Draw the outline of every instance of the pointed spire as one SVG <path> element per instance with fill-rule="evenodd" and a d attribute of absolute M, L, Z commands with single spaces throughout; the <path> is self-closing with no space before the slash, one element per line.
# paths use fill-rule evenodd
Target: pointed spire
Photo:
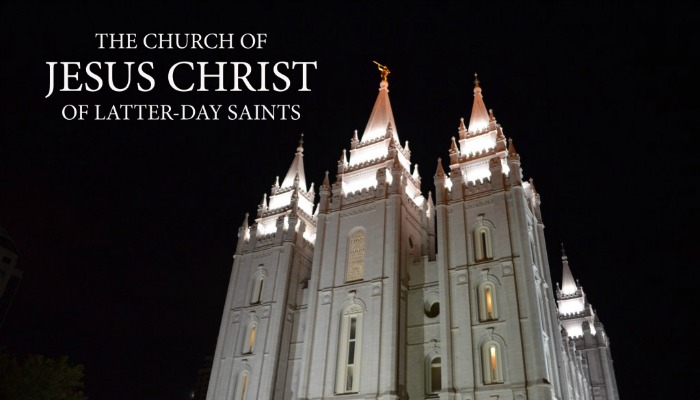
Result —
<path fill-rule="evenodd" d="M 341 155 L 339 161 L 338 160 L 339 165 L 341 165 L 346 166 L 348 162 L 347 160 L 346 153 L 346 149 L 343 149 L 341 153 Z"/>
<path fill-rule="evenodd" d="M 567 256 L 566 256 L 563 243 L 561 244 L 562 250 L 562 256 L 563 270 L 562 277 L 561 294 L 567 295 L 575 293 L 577 289 L 577 285 L 574 279 L 571 271 L 569 265 Z"/>
<path fill-rule="evenodd" d="M 519 156 L 513 144 L 513 142 L 512 138 L 509 138 L 508 141 L 509 144 L 508 147 L 509 158 L 517 160 L 519 160 Z"/>
<path fill-rule="evenodd" d="M 467 129 L 464 122 L 464 118 L 460 118 L 460 121 L 458 129 L 459 132 L 466 131 Z"/>
<path fill-rule="evenodd" d="M 300 139 L 297 146 L 295 156 L 289 169 L 282 183 L 282 187 L 286 188 L 294 185 L 295 178 L 298 174 L 299 183 L 299 187 L 306 191 L 306 184 L 303 161 L 303 132 L 300 136 Z"/>
<path fill-rule="evenodd" d="M 412 176 L 415 180 L 416 179 L 420 178 L 420 176 L 418 172 L 418 165 L 417 163 L 413 165 L 415 166 L 414 167 Z"/>
<path fill-rule="evenodd" d="M 368 122 L 361 139 L 364 142 L 373 140 L 382 137 L 386 134 L 388 123 L 390 123 L 393 128 L 393 134 L 398 143 L 398 135 L 395 128 L 396 126 L 394 119 L 388 94 L 388 82 L 385 78 L 387 77 L 383 74 L 383 79 L 380 83 L 379 93 L 373 108 Z M 387 68 L 378 64 L 380 67 L 380 71 L 383 71 L 381 67 Z M 388 67 L 386 70 L 386 74 L 388 74 Z"/>
<path fill-rule="evenodd" d="M 402 164 L 400 162 L 399 157 L 399 153 L 398 151 L 394 151 L 393 160 L 394 158 L 393 167 L 398 171 L 402 166 Z"/>
<path fill-rule="evenodd" d="M 476 72 L 475 77 L 474 100 L 469 125 L 468 132 L 473 133 L 481 131 L 488 127 L 490 118 L 483 100 L 482 91 L 481 87 L 479 86 L 479 82 Z"/>
<path fill-rule="evenodd" d="M 244 230 L 246 230 L 249 228 L 248 219 L 249 217 L 249 213 L 245 213 L 245 215 L 242 226 L 240 227 Z"/>
<path fill-rule="evenodd" d="M 529 178 L 528 182 L 529 182 L 531 190 L 533 191 L 533 193 L 537 194 L 537 191 L 534 184 L 534 180 L 533 178 Z M 563 251 L 563 243 L 562 245 L 562 253 Z"/>
<path fill-rule="evenodd" d="M 449 151 L 450 154 L 454 154 L 458 153 L 458 151 L 455 138 L 453 135 L 451 138 L 451 143 Z"/>
<path fill-rule="evenodd" d="M 442 165 L 441 161 L 442 161 L 440 157 L 438 157 L 437 161 L 437 165 L 436 176 L 439 177 L 445 177 L 445 172 Z"/>
<path fill-rule="evenodd" d="M 262 217 L 263 215 L 268 209 L 267 194 L 265 193 L 264 192 L 263 197 L 261 202 L 258 206 L 257 211 L 257 217 Z"/>
<path fill-rule="evenodd" d="M 322 188 L 329 190 L 331 188 L 329 180 L 329 172 L 330 171 L 326 170 L 324 179 L 322 183 Z"/>

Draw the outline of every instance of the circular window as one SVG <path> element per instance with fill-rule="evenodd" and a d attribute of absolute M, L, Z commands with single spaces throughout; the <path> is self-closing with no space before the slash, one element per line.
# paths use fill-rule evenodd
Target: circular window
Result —
<path fill-rule="evenodd" d="M 434 300 L 430 300 L 426 301 L 424 308 L 425 315 L 429 318 L 434 318 L 438 316 L 440 312 L 440 307 L 439 303 L 435 298 Z"/>

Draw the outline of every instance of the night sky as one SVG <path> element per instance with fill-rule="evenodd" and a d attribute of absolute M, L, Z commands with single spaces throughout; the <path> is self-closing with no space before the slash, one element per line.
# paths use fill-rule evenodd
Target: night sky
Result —
<path fill-rule="evenodd" d="M 325 169 L 333 176 L 342 148 L 348 148 L 353 130 L 363 131 L 377 94 L 380 77 L 373 59 L 390 67 L 390 95 L 399 137 L 410 142 L 413 162 L 419 163 L 425 196 L 432 189 L 437 157 L 447 158 L 451 136 L 456 136 L 460 117 L 470 118 L 474 72 L 478 72 L 485 100 L 520 154 L 525 177 L 532 177 L 539 192 L 552 275 L 559 282 L 561 274 L 559 243 L 564 242 L 575 278 L 579 279 L 610 335 L 620 396 L 624 399 L 695 399 L 699 397 L 696 306 L 698 273 L 697 250 L 698 158 L 688 129 L 698 101 L 689 74 L 698 70 L 698 8 L 690 3 L 645 3 L 627 6 L 588 2 L 469 5 L 429 2 L 397 7 L 373 5 L 248 5 L 148 6 L 118 3 L 100 7 L 80 3 L 60 5 L 2 5 L 0 12 L 0 222 L 18 246 L 23 279 L 0 334 L 0 344 L 13 354 L 64 355 L 85 366 L 86 393 L 91 400 L 188 399 L 205 357 L 214 352 L 239 227 L 246 212 L 252 213 L 278 176 L 285 176 L 302 131 L 307 182 L 321 183 Z M 291 88 L 285 92 L 213 91 L 176 92 L 167 86 L 167 68 L 179 61 L 279 62 L 316 61 L 319 68 L 308 70 L 308 92 L 300 92 L 301 75 L 290 73 Z M 60 114 L 65 104 L 179 104 L 299 105 L 301 119 L 254 121 L 214 121 L 65 121 Z M 135 74 L 131 88 L 119 94 L 104 87 L 96 92 L 57 92 L 47 98 L 50 61 L 108 62 L 154 62 L 155 90 L 139 93 Z M 97 33 L 169 33 L 267 33 L 263 49 L 198 50 L 97 49 Z M 82 69 L 79 81 L 95 86 Z"/>

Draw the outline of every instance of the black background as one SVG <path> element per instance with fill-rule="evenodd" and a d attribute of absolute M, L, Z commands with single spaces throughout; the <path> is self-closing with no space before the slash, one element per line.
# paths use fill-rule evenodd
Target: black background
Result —
<path fill-rule="evenodd" d="M 574 276 L 580 280 L 610 337 L 621 399 L 698 398 L 695 292 L 697 281 L 697 155 L 688 126 L 696 107 L 692 73 L 697 69 L 697 8 L 689 3 L 503 3 L 466 5 L 430 2 L 399 5 L 304 4 L 226 5 L 211 2 L 195 6 L 120 4 L 3 5 L 1 10 L 0 223 L 16 241 L 24 276 L 0 335 L 0 344 L 13 354 L 68 355 L 73 362 L 85 364 L 87 393 L 92 400 L 188 399 L 205 356 L 213 354 L 239 225 L 247 211 L 254 215 L 263 194 L 289 168 L 301 131 L 305 134 L 306 181 L 320 183 L 326 169 L 334 176 L 336 161 L 357 128 L 362 133 L 375 99 L 380 78 L 373 59 L 390 66 L 390 96 L 400 138 L 410 142 L 413 160 L 420 165 L 424 193 L 432 189 L 437 156 L 445 158 L 461 117 L 470 118 L 474 72 L 478 71 L 485 100 L 519 151 L 526 178 L 533 177 L 540 193 L 552 273 L 560 281 L 559 242 L 565 243 Z M 318 61 L 318 69 L 309 71 L 309 92 L 298 92 L 299 77 L 286 93 L 176 92 L 167 87 L 166 69 L 177 61 Z M 301 119 L 294 121 L 64 121 L 60 109 L 67 104 L 300 104 Z M 157 88 L 151 92 L 57 92 L 48 98 L 48 61 L 153 61 Z M 267 33 L 267 43 L 260 50 L 99 50 L 96 32 L 169 33 Z"/>

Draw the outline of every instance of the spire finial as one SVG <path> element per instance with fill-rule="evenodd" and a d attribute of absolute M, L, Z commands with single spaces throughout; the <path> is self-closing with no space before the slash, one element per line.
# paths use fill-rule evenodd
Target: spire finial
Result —
<path fill-rule="evenodd" d="M 474 88 L 474 94 L 480 94 L 482 90 L 481 89 L 479 83 L 481 82 L 478 80 L 478 76 L 476 72 L 475 71 L 474 78 L 475 76 L 474 83 L 475 87 Z"/>
<path fill-rule="evenodd" d="M 565 251 L 564 245 L 562 241 L 561 246 L 562 260 L 566 260 L 567 258 Z"/>
<path fill-rule="evenodd" d="M 378 69 L 380 72 L 381 73 L 382 81 L 387 81 L 387 77 L 390 72 L 390 71 L 387 66 L 381 64 L 376 61 L 372 61 L 378 66 Z"/>
<path fill-rule="evenodd" d="M 298 146 L 296 150 L 297 150 L 297 154 L 299 154 L 303 153 L 303 145 L 304 141 L 303 138 L 304 136 L 303 131 L 300 135 L 300 138 L 298 142 Z"/>

